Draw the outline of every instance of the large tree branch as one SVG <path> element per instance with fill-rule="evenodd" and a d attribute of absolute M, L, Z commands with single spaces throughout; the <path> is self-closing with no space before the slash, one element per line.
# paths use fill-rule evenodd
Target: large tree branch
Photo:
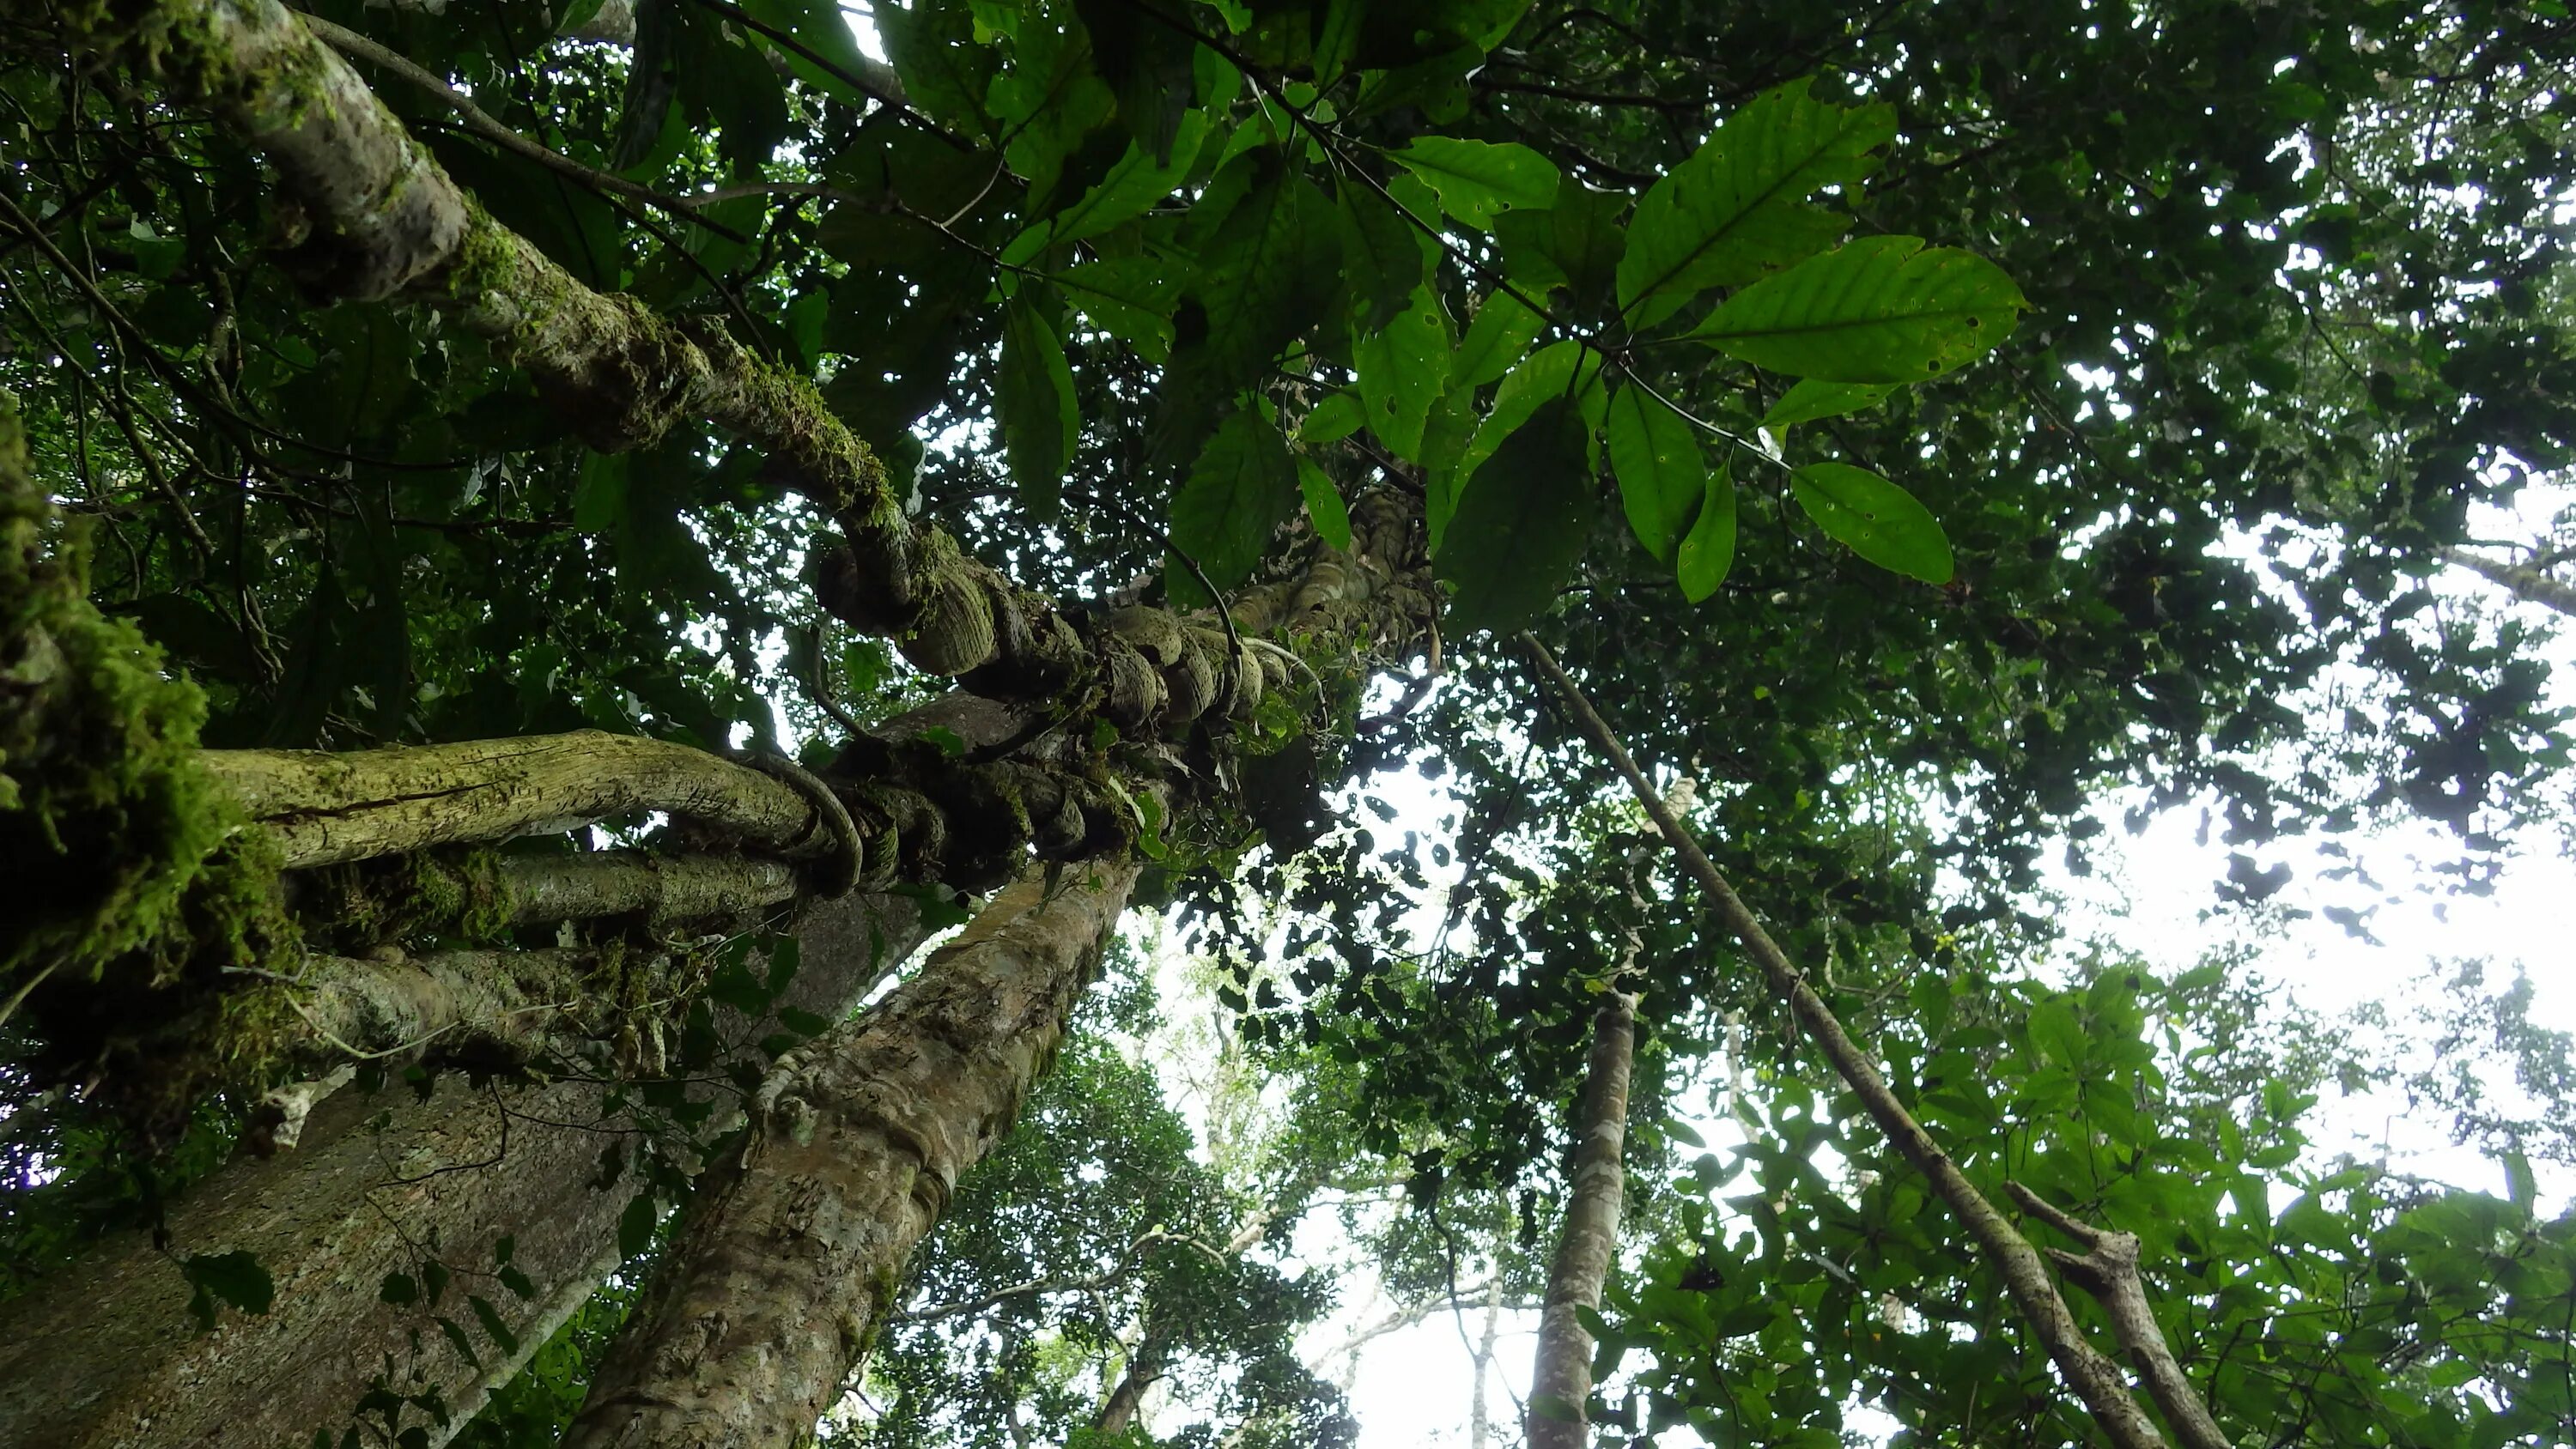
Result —
<path fill-rule="evenodd" d="M 2522 599 L 2567 615 L 2576 615 L 2576 587 L 2551 576 L 2538 568 L 2499 561 L 2459 547 L 2448 547 L 2441 552 L 2448 561 L 2477 573 Z"/>
<path fill-rule="evenodd" d="M 796 1442 L 806 1435 L 888 1318 L 910 1250 L 942 1213 L 957 1179 L 1005 1133 L 1030 1085 L 1051 1059 L 1136 876 L 1130 861 L 1074 870 L 1053 894 L 1035 873 L 1002 893 L 910 981 L 864 1017 L 782 1058 L 762 1089 L 749 1143 L 716 1167 L 652 1288 L 593 1377 L 589 1399 L 565 1438 L 566 1449 L 712 1449 Z"/>
<path fill-rule="evenodd" d="M 1615 1258 L 1624 1193 L 1624 1132 L 1628 1110 L 1637 999 L 1617 978 L 1594 1019 L 1593 1040 L 1583 1094 L 1573 1123 L 1576 1147 L 1565 1218 L 1551 1266 L 1538 1331 L 1526 1424 L 1529 1449 L 1586 1449 L 1592 1438 L 1587 1419 L 1594 1341 L 1581 1319 L 1582 1310 L 1598 1310 L 1607 1271 Z M 1622 976 L 1633 965 L 1640 939 L 1632 927 L 1623 946 Z"/>
<path fill-rule="evenodd" d="M 1524 633 L 1519 639 L 1533 667 L 1597 751 L 1612 764 L 1729 930 L 1738 938 L 1804 1031 L 1895 1147 L 1961 1220 L 2004 1282 L 2018 1310 L 2080 1400 L 2118 1449 L 2162 1449 L 2165 1439 L 2122 1381 L 2117 1364 L 2089 1344 L 2038 1252 L 2005 1215 L 1984 1197 L 1896 1096 L 1879 1071 L 1715 867 L 1572 679 L 1534 636 Z"/>

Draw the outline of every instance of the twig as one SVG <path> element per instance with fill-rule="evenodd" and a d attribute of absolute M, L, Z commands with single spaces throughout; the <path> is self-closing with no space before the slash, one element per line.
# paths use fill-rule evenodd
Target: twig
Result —
<path fill-rule="evenodd" d="M 1532 665 L 1594 747 L 1613 765 L 1682 863 L 1809 1036 L 1897 1150 L 1923 1177 L 1966 1226 L 2060 1372 L 2117 1449 L 2162 1449 L 2166 1441 L 2124 1384 L 2117 1365 L 2088 1343 L 2035 1247 L 1975 1187 L 1897 1098 L 1877 1069 L 1706 856 L 1603 719 L 1537 638 L 1524 631 L 1518 640 Z"/>
<path fill-rule="evenodd" d="M 584 165 L 531 140 L 497 121 L 446 81 L 376 41 L 307 11 L 300 17 L 306 28 L 327 45 L 354 59 L 363 60 L 438 98 L 454 111 L 467 130 L 501 148 L 590 188 L 639 200 L 738 243 L 748 243 L 748 236 L 700 214 L 690 201 L 673 197 L 624 177 Z"/>

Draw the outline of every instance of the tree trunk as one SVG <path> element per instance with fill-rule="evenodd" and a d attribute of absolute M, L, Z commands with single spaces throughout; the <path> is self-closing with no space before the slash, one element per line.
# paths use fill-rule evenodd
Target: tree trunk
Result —
<path fill-rule="evenodd" d="M 1472 1391 L 1469 1430 L 1469 1449 L 1486 1449 L 1491 1434 L 1487 1395 L 1488 1377 L 1494 1361 L 1499 1332 L 1502 1275 L 1498 1263 L 1488 1285 L 1480 1336 L 1473 1356 Z"/>
<path fill-rule="evenodd" d="M 630 1184 L 599 1187 L 603 1151 L 622 1124 L 601 1122 L 601 1087 L 584 1082 L 480 1092 L 450 1073 L 424 1102 L 403 1091 L 369 1097 L 345 1090 L 317 1106 L 300 1150 L 232 1163 L 174 1203 L 165 1226 L 175 1256 L 249 1251 L 275 1282 L 271 1309 L 254 1317 L 223 1308 L 211 1333 L 195 1330 L 181 1273 L 140 1230 L 116 1236 L 0 1307 L 0 1444 L 65 1449 L 304 1446 L 318 1428 L 337 1436 L 392 1359 L 397 1392 L 436 1391 L 454 1418 L 443 1428 L 412 1412 L 440 1445 L 516 1365 L 490 1342 L 467 1299 L 485 1298 L 526 1353 L 543 1342 L 585 1299 L 616 1258 L 618 1220 L 633 1194 Z M 854 897 L 814 908 L 798 929 L 803 966 L 778 1005 L 840 1016 L 908 955 L 923 933 L 909 897 Z M 431 1240 L 458 1273 L 436 1309 L 383 1303 L 385 1275 L 404 1272 L 418 1285 Z M 523 1302 L 491 1278 L 495 1240 L 507 1235 L 534 1294 Z M 434 1321 L 441 1314 L 458 1322 L 482 1363 L 469 1365 Z"/>
<path fill-rule="evenodd" d="M 565 1438 L 566 1449 L 759 1449 L 805 1441 L 890 1313 L 908 1254 L 944 1210 L 956 1179 L 1006 1132 L 1030 1084 L 1053 1058 L 1072 1006 L 1090 980 L 1136 876 L 1132 862 L 1069 868 L 1054 895 L 1035 874 L 1001 892 L 959 937 L 936 953 L 912 980 L 863 1017 L 781 1060 L 766 1084 L 748 1143 L 715 1165 L 655 1283 L 593 1378 L 589 1399 Z"/>
<path fill-rule="evenodd" d="M 1093 1427 L 1099 1434 L 1113 1439 L 1126 1433 L 1130 1425 L 1135 1422 L 1147 1391 L 1163 1377 L 1168 1348 L 1161 1330 L 1149 1311 L 1146 1325 L 1122 1375 L 1095 1416 Z"/>
<path fill-rule="evenodd" d="M 1527 1422 L 1529 1449 L 1582 1449 L 1589 1441 L 1586 1414 L 1594 1340 L 1578 1316 L 1578 1308 L 1597 1310 L 1606 1274 L 1615 1254 L 1624 1187 L 1623 1146 L 1633 1048 L 1636 996 L 1614 989 L 1598 1013 L 1585 1090 L 1575 1125 L 1576 1149 L 1570 1196 L 1542 1310 Z"/>
<path fill-rule="evenodd" d="M 2522 599 L 2568 615 L 2576 615 L 2576 586 L 2561 581 L 2540 570 L 2493 560 L 2463 548 L 2451 547 L 2443 550 L 2444 557 L 2453 563 L 2478 573 Z"/>

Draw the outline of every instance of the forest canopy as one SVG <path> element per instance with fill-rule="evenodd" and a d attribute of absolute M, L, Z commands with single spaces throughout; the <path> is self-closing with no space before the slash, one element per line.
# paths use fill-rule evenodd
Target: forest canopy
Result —
<path fill-rule="evenodd" d="M 2343 883 L 2329 914 L 2356 934 L 2567 848 L 2572 752 L 2547 621 L 2576 609 L 2576 519 L 2549 517 L 2576 448 L 2574 21 L 2547 3 L 1530 4 L 1530 0 L 390 0 L 10 0 L 0 43 L 0 1441 L 55 1445 L 1316 1445 L 1352 1443 L 1351 1365 L 1407 1322 L 1484 1314 L 1474 1433 L 1578 1444 L 2545 1445 L 2576 1436 L 2569 1042 L 2479 965 L 2426 963 L 2449 987 L 2399 1050 L 2288 1005 L 2237 956 L 2159 970 L 2139 942 L 2071 935 L 2061 892 L 2121 832 L 2188 810 L 2231 852 L 2210 902 L 2259 923 L 2303 873 Z M 2321 1147 L 2332 1097 L 2377 1086 L 2500 1164 L 2501 1197 Z M 1481 1379 L 1503 1311 L 1538 1324 L 1523 1422 L 1486 1425 Z M 2430 823 L 2446 843 L 2417 880 L 2372 880 L 2356 854 L 2375 831 Z"/>

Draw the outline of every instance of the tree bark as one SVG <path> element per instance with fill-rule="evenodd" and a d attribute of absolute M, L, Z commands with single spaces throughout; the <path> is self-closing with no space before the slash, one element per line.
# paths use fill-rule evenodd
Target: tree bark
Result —
<path fill-rule="evenodd" d="M 276 1449 L 307 1444 L 318 1427 L 337 1435 L 392 1356 L 405 1389 L 436 1389 L 455 1417 L 443 1427 L 414 1414 L 437 1446 L 462 1425 L 511 1365 L 479 1327 L 466 1296 L 484 1296 L 527 1351 L 543 1341 L 585 1298 L 616 1258 L 617 1226 L 632 1185 L 595 1189 L 604 1145 L 600 1088 L 582 1081 L 484 1093 L 450 1074 L 427 1100 L 343 1091 L 321 1102 L 299 1150 L 233 1162 L 176 1201 L 165 1225 L 174 1255 L 250 1251 L 276 1284 L 271 1310 L 255 1317 L 222 1308 L 213 1332 L 196 1332 L 180 1272 L 140 1230 L 111 1237 L 0 1308 L 0 1444 L 66 1449 Z M 815 907 L 797 929 L 804 964 L 779 1006 L 843 1016 L 921 939 L 918 913 L 909 897 L 853 897 Z M 491 1272 L 493 1242 L 506 1234 L 536 1293 L 526 1301 L 462 1271 L 438 1311 L 456 1320 L 477 1346 L 480 1369 L 457 1355 L 429 1311 L 380 1301 L 386 1273 L 420 1274 L 421 1246 L 435 1239 L 457 1266 Z M 741 1035 L 758 1036 L 768 1026 L 741 1022 Z"/>
<path fill-rule="evenodd" d="M 566 734 L 358 751 L 208 750 L 200 758 L 213 777 L 276 842 L 285 868 L 305 868 L 404 853 L 432 845 L 494 841 L 562 831 L 620 815 L 657 810 L 718 825 L 773 850 L 827 849 L 833 844 L 804 793 L 781 780 L 706 752 L 654 739 L 584 730 Z"/>
<path fill-rule="evenodd" d="M 2443 549 L 2443 555 L 2448 561 L 2476 572 L 2523 600 L 2546 607 L 2562 614 L 2576 615 L 2576 586 L 2563 582 L 2540 570 L 2494 560 L 2460 547 Z"/>
<path fill-rule="evenodd" d="M 1135 1421 L 1149 1389 L 1164 1376 L 1168 1346 L 1161 1330 L 1149 1311 L 1147 1322 L 1121 1376 L 1095 1416 L 1093 1428 L 1102 1435 L 1113 1438 L 1124 1434 Z"/>
<path fill-rule="evenodd" d="M 1050 1061 L 1136 877 L 1132 861 L 1071 868 L 1054 895 L 1033 875 L 1003 891 L 907 984 L 861 1018 L 781 1060 L 766 1084 L 748 1143 L 716 1165 L 661 1273 L 594 1377 L 589 1399 L 565 1439 L 566 1449 L 740 1449 L 803 1442 L 889 1315 L 909 1252 L 944 1210 L 958 1176 L 1006 1132 L 1030 1084 Z"/>
<path fill-rule="evenodd" d="M 1633 1051 L 1636 996 L 1614 988 L 1596 1015 L 1587 1078 L 1575 1124 L 1576 1152 L 1564 1222 L 1552 1264 L 1540 1321 L 1526 1425 L 1530 1449 L 1583 1449 L 1590 1441 L 1587 1418 L 1594 1340 L 1577 1310 L 1598 1309 L 1607 1272 L 1615 1256 L 1624 1192 L 1623 1152 Z"/>

